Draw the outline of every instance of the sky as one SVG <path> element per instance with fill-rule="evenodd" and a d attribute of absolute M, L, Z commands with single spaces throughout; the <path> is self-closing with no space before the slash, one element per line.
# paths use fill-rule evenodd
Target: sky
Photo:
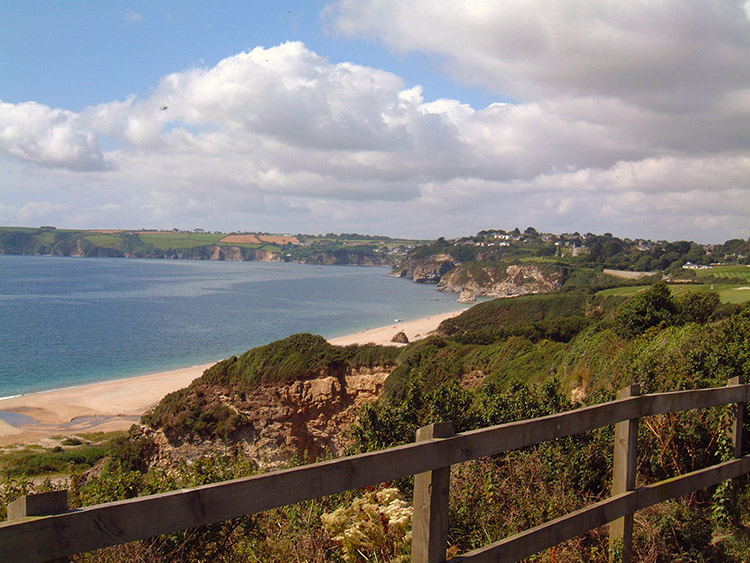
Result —
<path fill-rule="evenodd" d="M 189 1 L 4 1 L 0 10 L 0 225 L 70 228 L 172 229 L 298 233 L 356 232 L 415 238 L 458 237 L 489 229 L 535 228 L 543 232 L 611 232 L 617 236 L 716 243 L 750 236 L 750 0 L 475 0 Z"/>

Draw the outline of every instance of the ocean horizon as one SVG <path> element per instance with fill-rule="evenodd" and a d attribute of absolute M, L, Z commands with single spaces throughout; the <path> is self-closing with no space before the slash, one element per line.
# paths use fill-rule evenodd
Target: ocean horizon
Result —
<path fill-rule="evenodd" d="M 434 287 L 387 276 L 388 267 L 322 266 L 287 263 L 241 262 L 0 255 L 0 398 L 131 377 L 215 362 L 299 332 L 310 332 L 331 338 L 393 323 L 395 319 L 408 321 L 439 313 L 457 311 L 466 306 L 456 302 L 456 295 L 437 292 Z"/>

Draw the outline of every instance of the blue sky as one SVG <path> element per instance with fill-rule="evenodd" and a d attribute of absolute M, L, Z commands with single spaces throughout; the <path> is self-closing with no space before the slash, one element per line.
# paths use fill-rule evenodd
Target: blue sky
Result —
<path fill-rule="evenodd" d="M 194 67 L 213 66 L 225 57 L 259 46 L 269 47 L 288 41 L 302 41 L 312 50 L 336 62 L 351 61 L 396 73 L 410 85 L 421 84 L 428 99 L 446 97 L 459 99 L 476 107 L 483 107 L 502 98 L 486 89 L 455 82 L 439 69 L 439 58 L 419 53 L 394 53 L 372 42 L 338 35 L 329 30 L 329 20 L 323 12 L 326 1 L 270 2 L 246 2 L 196 1 L 176 2 L 22 1 L 4 1 L 0 23 L 0 75 L 4 76 L 0 99 L 16 103 L 32 100 L 52 106 L 78 111 L 89 105 L 125 99 L 130 95 L 146 97 L 163 75 Z"/>
<path fill-rule="evenodd" d="M 673 0 L 576 2 L 569 0 L 409 0 L 334 0 L 310 2 L 7 2 L 0 9 L 0 225 L 51 225 L 74 228 L 202 228 L 211 230 L 326 233 L 355 231 L 409 237 L 462 236 L 488 228 L 534 227 L 551 232 L 609 232 L 626 237 L 717 242 L 750 234 L 750 1 Z"/>

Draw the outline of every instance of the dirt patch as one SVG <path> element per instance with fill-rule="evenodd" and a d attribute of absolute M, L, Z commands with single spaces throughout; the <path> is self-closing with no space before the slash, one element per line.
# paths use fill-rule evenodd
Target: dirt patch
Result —
<path fill-rule="evenodd" d="M 609 269 L 604 269 L 602 273 L 615 277 L 627 279 L 641 279 L 641 278 L 654 275 L 654 272 L 647 272 L 625 271 Z"/>
<path fill-rule="evenodd" d="M 224 237 L 219 241 L 220 243 L 253 244 L 260 244 L 261 242 L 256 235 L 229 235 Z"/>

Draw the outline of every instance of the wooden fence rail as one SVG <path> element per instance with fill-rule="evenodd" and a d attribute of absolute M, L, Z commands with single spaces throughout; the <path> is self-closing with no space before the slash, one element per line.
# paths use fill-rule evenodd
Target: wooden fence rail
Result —
<path fill-rule="evenodd" d="M 623 524 L 613 526 L 612 541 L 622 545 L 622 561 L 629 561 L 632 528 L 626 521 L 638 510 L 750 472 L 750 456 L 741 457 L 742 419 L 750 388 L 737 377 L 726 387 L 639 396 L 637 388 L 624 389 L 615 401 L 553 415 L 484 428 L 454 435 L 450 424 L 431 425 L 420 430 L 416 443 L 229 481 L 67 511 L 59 508 L 59 498 L 48 502 L 32 494 L 9 504 L 9 522 L 0 524 L 0 560 L 48 561 L 79 553 L 213 523 L 337 493 L 415 475 L 412 557 L 413 563 L 437 563 L 445 560 L 448 524 L 448 493 L 451 465 L 616 424 L 614 496 L 527 531 L 455 558 L 454 561 L 516 561 L 594 528 L 624 518 Z M 646 416 L 732 404 L 736 420 L 732 432 L 737 459 L 645 487 L 635 488 L 634 467 L 638 419 Z"/>

